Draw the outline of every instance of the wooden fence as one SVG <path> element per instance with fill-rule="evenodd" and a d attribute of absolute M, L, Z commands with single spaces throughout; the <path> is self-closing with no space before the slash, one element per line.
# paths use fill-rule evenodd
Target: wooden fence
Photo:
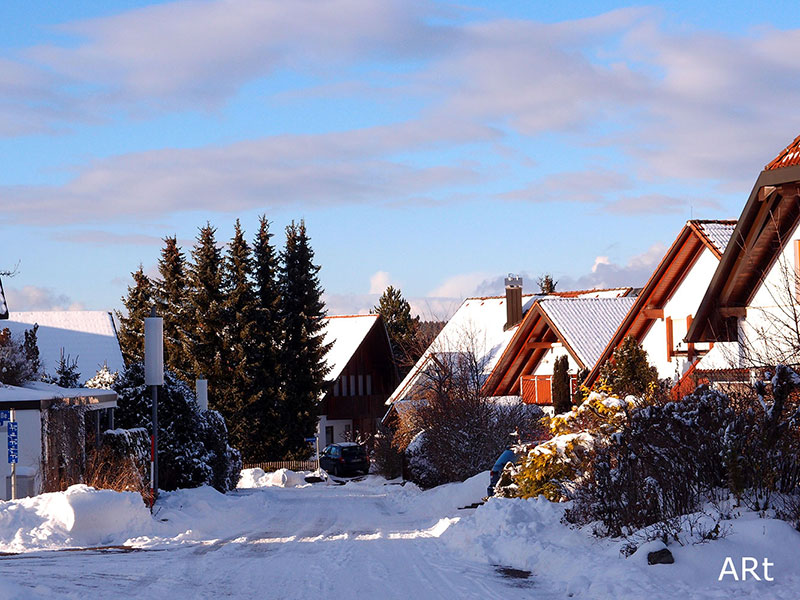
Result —
<path fill-rule="evenodd" d="M 254 463 L 247 463 L 242 466 L 246 469 L 255 468 L 260 468 L 266 472 L 273 472 L 279 469 L 283 468 L 295 471 L 313 471 L 317 469 L 317 464 L 315 460 L 299 461 L 296 460 L 292 461 L 273 461 Z"/>

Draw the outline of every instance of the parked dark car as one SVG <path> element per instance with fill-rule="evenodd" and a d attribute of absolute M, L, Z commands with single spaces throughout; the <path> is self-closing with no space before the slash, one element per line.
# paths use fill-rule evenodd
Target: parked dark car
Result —
<path fill-rule="evenodd" d="M 336 476 L 341 476 L 354 475 L 360 472 L 366 474 L 369 472 L 370 462 L 365 447 L 361 445 L 351 442 L 334 443 L 326 447 L 320 455 L 320 467 L 326 471 Z"/>

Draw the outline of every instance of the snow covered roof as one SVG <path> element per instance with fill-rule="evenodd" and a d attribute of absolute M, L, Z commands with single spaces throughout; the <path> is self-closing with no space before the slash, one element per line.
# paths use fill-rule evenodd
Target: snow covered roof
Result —
<path fill-rule="evenodd" d="M 29 382 L 22 386 L 7 386 L 0 384 L 0 407 L 5 407 L 9 405 L 16 405 L 21 408 L 33 408 L 44 403 L 66 400 L 88 405 L 90 409 L 110 408 L 116 406 L 117 394 L 111 390 L 87 388 L 63 388 L 56 385 L 39 382 Z"/>
<path fill-rule="evenodd" d="M 694 220 L 689 223 L 694 225 L 706 243 L 710 243 L 720 256 L 724 253 L 735 229 L 737 221 L 733 220 Z"/>
<path fill-rule="evenodd" d="M 37 337 L 42 367 L 46 372 L 52 375 L 60 359 L 61 349 L 73 360 L 77 360 L 82 380 L 87 380 L 95 375 L 97 370 L 106 364 L 111 371 L 123 371 L 124 364 L 111 313 L 104 311 L 39 311 L 35 312 L 12 312 L 9 319 L 0 322 L 0 329 L 8 328 L 13 335 L 21 337 L 24 331 L 32 328 L 35 323 L 39 325 Z"/>
<path fill-rule="evenodd" d="M 386 402 L 387 405 L 403 398 L 415 388 L 415 384 L 423 372 L 429 359 L 433 354 L 452 352 L 473 352 L 485 375 L 489 374 L 519 325 L 503 330 L 507 320 L 506 296 L 466 298 L 430 346 Z M 524 315 L 535 300 L 544 296 L 528 294 L 522 296 Z"/>
<path fill-rule="evenodd" d="M 337 379 L 379 318 L 379 315 L 346 315 L 342 316 L 329 316 L 324 319 L 327 324 L 324 330 L 324 344 L 333 344 L 326 355 L 326 361 L 331 370 L 327 376 L 328 380 L 332 381 Z"/>
<path fill-rule="evenodd" d="M 539 299 L 540 307 L 563 337 L 563 341 L 572 349 L 583 364 L 589 366 L 595 365 L 609 341 L 636 300 L 636 297 L 602 298 L 548 298 Z"/>

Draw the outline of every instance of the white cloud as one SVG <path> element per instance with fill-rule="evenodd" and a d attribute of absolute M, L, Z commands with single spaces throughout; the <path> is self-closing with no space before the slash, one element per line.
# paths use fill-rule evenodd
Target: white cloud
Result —
<path fill-rule="evenodd" d="M 449 277 L 438 286 L 429 292 L 427 296 L 433 298 L 464 298 L 474 294 L 479 285 L 489 277 L 488 273 L 482 272 L 469 273 L 459 274 Z"/>
<path fill-rule="evenodd" d="M 7 303 L 13 319 L 13 312 L 34 311 L 65 310 L 82 310 L 86 307 L 81 303 L 72 301 L 67 295 L 59 293 L 50 288 L 27 285 L 20 288 L 12 287 L 6 287 L 5 292 Z"/>
<path fill-rule="evenodd" d="M 370 279 L 370 286 L 369 293 L 381 295 L 387 287 L 391 285 L 391 281 L 389 273 L 385 271 L 378 271 L 372 275 Z"/>

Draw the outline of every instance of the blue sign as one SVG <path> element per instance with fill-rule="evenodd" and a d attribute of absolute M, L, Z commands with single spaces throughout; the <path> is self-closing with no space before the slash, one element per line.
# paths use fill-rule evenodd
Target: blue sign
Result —
<path fill-rule="evenodd" d="M 0 410 L 0 425 L 10 420 L 10 411 L 8 410 Z"/>
<path fill-rule="evenodd" d="M 315 442 L 317 438 L 315 437 L 308 437 L 303 440 L 306 442 Z"/>
<path fill-rule="evenodd" d="M 8 436 L 8 463 L 18 463 L 18 423 L 14 421 L 9 421 L 7 426 Z"/>

